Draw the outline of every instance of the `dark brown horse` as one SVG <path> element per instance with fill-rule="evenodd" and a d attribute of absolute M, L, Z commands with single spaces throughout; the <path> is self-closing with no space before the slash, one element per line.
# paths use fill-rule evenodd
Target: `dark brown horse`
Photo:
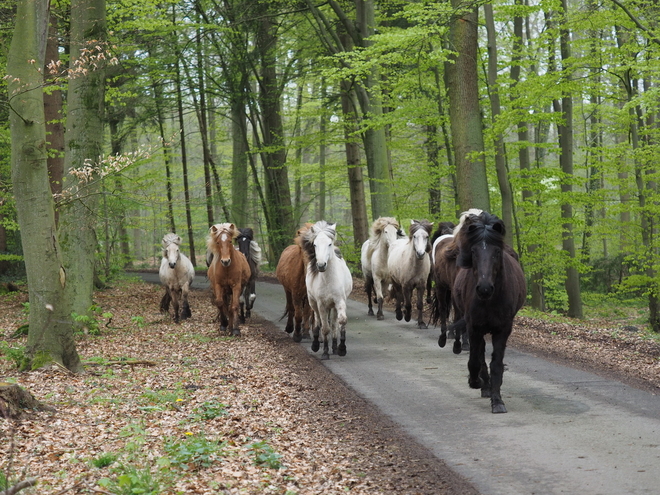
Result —
<path fill-rule="evenodd" d="M 507 413 L 500 391 L 504 367 L 503 360 L 508 338 L 511 333 L 514 317 L 524 303 L 526 296 L 525 277 L 517 258 L 504 243 L 505 227 L 503 222 L 496 216 L 483 211 L 480 215 L 469 215 L 455 238 L 459 249 L 457 260 L 459 268 L 453 288 L 452 298 L 462 317 L 452 325 L 457 333 L 462 326 L 467 327 L 470 343 L 470 354 L 468 364 L 470 388 L 481 388 L 481 397 L 491 397 L 492 413 Z M 485 334 L 491 334 L 493 350 L 489 373 L 485 358 Z"/>
<path fill-rule="evenodd" d="M 276 270 L 276 276 L 285 290 L 286 300 L 285 316 L 287 317 L 286 332 L 293 333 L 293 340 L 298 343 L 304 338 L 311 338 L 310 331 L 313 314 L 308 302 L 306 282 L 305 283 L 307 261 L 306 256 L 301 246 L 301 236 L 314 224 L 308 223 L 298 230 L 293 245 L 288 246 L 281 254 Z M 295 332 L 294 329 L 294 318 L 295 320 Z"/>
<path fill-rule="evenodd" d="M 229 330 L 233 336 L 240 336 L 239 321 L 239 303 L 242 292 L 250 277 L 250 268 L 247 260 L 243 254 L 234 248 L 233 240 L 238 234 L 238 230 L 232 222 L 213 225 L 210 229 L 210 234 L 207 240 L 207 249 L 213 256 L 207 274 L 212 289 L 213 301 L 218 308 L 221 331 Z"/>
<path fill-rule="evenodd" d="M 251 316 L 251 310 L 256 299 L 256 282 L 261 261 L 261 249 L 258 244 L 254 239 L 254 233 L 252 228 L 239 228 L 239 234 L 237 238 L 238 249 L 247 259 L 250 269 L 250 277 L 243 291 L 240 302 L 240 320 L 243 324 L 246 318 Z"/>

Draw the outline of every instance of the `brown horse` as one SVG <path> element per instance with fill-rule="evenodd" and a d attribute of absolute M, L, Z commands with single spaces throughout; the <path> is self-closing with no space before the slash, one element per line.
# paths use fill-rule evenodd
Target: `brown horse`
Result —
<path fill-rule="evenodd" d="M 304 338 L 310 338 L 311 320 L 313 316 L 308 300 L 306 282 L 305 283 L 307 259 L 301 245 L 302 235 L 314 224 L 308 223 L 298 230 L 293 245 L 288 246 L 281 254 L 276 270 L 277 278 L 285 290 L 286 300 L 285 316 L 287 317 L 286 332 L 293 333 L 293 340 L 298 343 Z M 294 329 L 294 318 L 295 320 L 295 332 Z"/>
<path fill-rule="evenodd" d="M 243 254 L 234 248 L 233 239 L 240 233 L 233 223 L 214 224 L 210 229 L 210 234 L 207 240 L 207 248 L 214 255 L 208 270 L 208 278 L 211 284 L 213 301 L 218 308 L 221 330 L 225 331 L 229 330 L 233 336 L 240 336 L 239 321 L 239 303 L 242 292 L 250 277 L 250 268 L 247 260 Z"/>

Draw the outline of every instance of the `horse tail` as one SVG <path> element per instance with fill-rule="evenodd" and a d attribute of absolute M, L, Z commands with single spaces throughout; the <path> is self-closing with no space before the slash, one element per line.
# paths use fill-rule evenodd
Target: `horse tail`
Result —
<path fill-rule="evenodd" d="M 431 323 L 437 326 L 438 321 L 440 317 L 439 300 L 438 302 L 437 292 L 433 290 L 431 298 L 430 319 L 430 323 Z"/>

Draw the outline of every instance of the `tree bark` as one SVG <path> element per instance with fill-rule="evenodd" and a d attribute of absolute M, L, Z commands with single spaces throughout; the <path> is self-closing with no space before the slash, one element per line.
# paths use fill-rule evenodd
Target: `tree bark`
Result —
<path fill-rule="evenodd" d="M 82 366 L 76 350 L 70 313 L 71 309 L 64 295 L 64 289 L 67 279 L 56 230 L 53 198 L 51 193 L 47 164 L 47 149 L 42 85 L 44 76 L 34 67 L 43 67 L 48 17 L 48 0 L 19 0 L 17 10 L 14 32 L 7 63 L 12 159 L 12 181 L 21 236 L 28 284 L 30 306 L 27 352 L 29 358 L 33 359 L 39 354 L 42 363 L 50 359 L 58 362 L 74 372 L 82 371 Z"/>
<path fill-rule="evenodd" d="M 463 212 L 473 207 L 490 211 L 490 202 L 484 158 L 484 147 L 479 100 L 477 65 L 478 33 L 478 12 L 476 7 L 469 10 L 461 10 L 458 17 L 452 21 L 450 28 L 450 38 L 452 47 L 456 54 L 446 68 L 448 89 L 450 104 L 450 115 L 452 138 L 456 167 L 458 204 Z M 452 6 L 457 9 L 463 9 L 462 0 L 451 0 Z"/>
<path fill-rule="evenodd" d="M 95 255 L 97 247 L 96 226 L 98 209 L 99 171 L 103 149 L 104 86 L 105 76 L 102 66 L 95 67 L 85 61 L 98 54 L 105 55 L 106 24 L 105 13 L 105 0 L 73 0 L 71 4 L 71 16 L 70 39 L 71 57 L 70 68 L 74 72 L 68 84 L 64 166 L 67 177 L 67 189 L 71 188 L 76 193 L 67 204 L 60 209 L 59 237 L 68 281 L 65 290 L 67 299 L 71 302 L 72 310 L 80 315 L 87 314 L 92 304 L 94 285 Z M 79 170 L 92 166 L 90 177 L 82 180 L 69 172 Z"/>

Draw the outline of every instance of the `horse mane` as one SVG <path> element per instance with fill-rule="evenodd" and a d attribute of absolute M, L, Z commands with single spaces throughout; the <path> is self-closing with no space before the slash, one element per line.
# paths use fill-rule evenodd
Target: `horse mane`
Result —
<path fill-rule="evenodd" d="M 427 231 L 430 236 L 432 231 L 433 223 L 429 222 L 426 220 L 412 220 L 409 229 L 409 238 L 413 239 L 412 238 L 414 234 L 418 231 L 423 229 Z"/>
<path fill-rule="evenodd" d="M 400 226 L 397 220 L 393 217 L 380 217 L 373 222 L 370 230 L 371 230 L 367 254 L 369 258 L 370 258 L 381 242 L 383 232 L 387 226 L 392 225 L 397 229 L 397 236 L 400 229 Z"/>
<path fill-rule="evenodd" d="M 219 224 L 216 224 L 210 227 L 209 231 L 209 235 L 207 238 L 207 248 L 216 254 L 220 254 L 216 243 L 216 239 L 220 237 L 223 233 L 227 234 L 232 242 L 239 232 L 233 223 L 223 223 Z"/>
<path fill-rule="evenodd" d="M 301 246 L 307 258 L 308 266 L 312 273 L 317 273 L 316 253 L 314 247 L 314 241 L 320 233 L 325 233 L 331 240 L 334 244 L 336 237 L 336 224 L 330 224 L 322 219 L 314 224 L 301 235 Z"/>
<path fill-rule="evenodd" d="M 459 218 L 459 222 L 457 226 L 453 229 L 453 235 L 456 236 L 461 229 L 465 221 L 468 217 L 473 215 L 478 216 L 484 211 L 480 209 L 472 208 L 465 211 L 460 214 Z"/>
<path fill-rule="evenodd" d="M 180 246 L 180 245 L 182 241 L 181 237 L 179 236 L 175 233 L 166 233 L 162 240 L 162 244 L 163 248 L 165 248 L 171 244 L 173 243 Z"/>
<path fill-rule="evenodd" d="M 302 241 L 303 235 L 315 224 L 308 222 L 307 222 L 297 230 L 296 234 L 294 238 L 294 243 L 297 244 L 302 247 Z"/>
<path fill-rule="evenodd" d="M 506 230 L 503 221 L 493 214 L 483 211 L 479 215 L 471 214 L 466 216 L 463 225 L 460 230 L 456 235 L 456 240 L 459 250 L 459 254 L 457 260 L 457 266 L 464 268 L 472 268 L 472 258 L 471 247 L 477 243 L 483 243 L 497 246 L 503 249 L 505 247 L 504 238 Z"/>

